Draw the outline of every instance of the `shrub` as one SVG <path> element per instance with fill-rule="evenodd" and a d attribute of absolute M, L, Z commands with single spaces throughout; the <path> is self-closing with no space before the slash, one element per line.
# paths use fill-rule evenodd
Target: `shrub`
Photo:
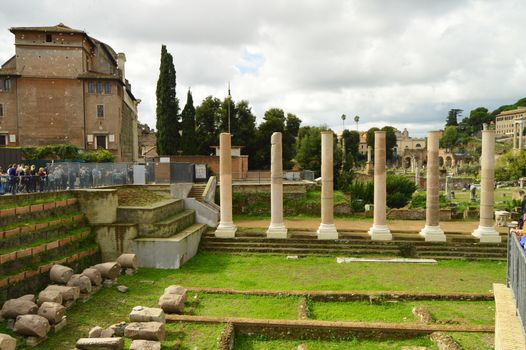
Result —
<path fill-rule="evenodd" d="M 363 212 L 365 204 L 372 203 L 374 198 L 373 195 L 374 187 L 373 182 L 367 182 L 353 181 L 349 187 L 349 191 L 351 194 L 351 207 L 354 212 Z"/>
<path fill-rule="evenodd" d="M 413 194 L 416 190 L 416 186 L 414 182 L 404 176 L 396 175 L 388 175 L 387 178 L 387 206 L 390 208 L 399 208 L 403 207 L 409 203 L 411 199 Z"/>
<path fill-rule="evenodd" d="M 426 201 L 427 197 L 425 192 L 417 192 L 412 195 L 411 203 L 410 207 L 413 208 L 426 208 Z M 439 196 L 439 206 L 440 208 L 447 207 L 448 205 L 448 201 L 446 195 L 445 195 L 441 193 Z"/>
<path fill-rule="evenodd" d="M 105 162 L 113 162 L 114 158 L 113 154 L 109 151 L 105 149 L 96 149 L 98 150 L 88 151 L 82 152 L 80 155 L 82 160 L 86 162 L 96 162 L 100 163 Z"/>

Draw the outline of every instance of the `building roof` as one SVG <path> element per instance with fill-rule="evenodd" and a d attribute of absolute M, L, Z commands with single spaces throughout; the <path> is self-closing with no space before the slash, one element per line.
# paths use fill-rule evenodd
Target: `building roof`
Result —
<path fill-rule="evenodd" d="M 526 107 L 519 107 L 519 108 L 511 110 L 505 111 L 503 111 L 496 116 L 499 117 L 497 116 L 511 115 L 519 113 L 523 113 L 526 112 Z"/>
<path fill-rule="evenodd" d="M 13 27 L 9 29 L 12 33 L 15 33 L 21 31 L 36 31 L 40 32 L 61 33 L 71 33 L 86 34 L 84 31 L 71 28 L 67 26 L 62 23 L 59 23 L 58 25 L 52 26 L 29 27 Z"/>
<path fill-rule="evenodd" d="M 16 69 L 12 68 L 1 68 L 0 71 L 0 76 L 20 76 L 20 75 L 17 71 L 16 73 Z"/>

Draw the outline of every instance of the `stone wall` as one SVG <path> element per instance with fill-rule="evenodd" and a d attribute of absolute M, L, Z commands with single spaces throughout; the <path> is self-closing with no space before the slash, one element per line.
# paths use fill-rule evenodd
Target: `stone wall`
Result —
<path fill-rule="evenodd" d="M 402 208 L 400 209 L 390 209 L 387 214 L 389 219 L 406 220 L 426 220 L 426 209 L 406 209 Z M 440 216 L 439 221 L 452 221 L 452 209 L 440 209 Z"/>

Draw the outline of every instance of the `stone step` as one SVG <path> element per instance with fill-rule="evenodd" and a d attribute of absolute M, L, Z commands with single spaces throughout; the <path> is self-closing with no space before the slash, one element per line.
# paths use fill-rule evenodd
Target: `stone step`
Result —
<path fill-rule="evenodd" d="M 156 222 L 153 224 L 153 228 L 144 233 L 140 233 L 140 237 L 155 237 L 164 238 L 172 236 L 182 231 L 188 227 L 195 223 L 195 211 L 191 209 L 187 209 L 180 212 L 161 221 Z"/>
<path fill-rule="evenodd" d="M 279 248 L 307 248 L 328 249 L 333 250 L 350 249 L 370 249 L 393 250 L 398 250 L 398 247 L 393 245 L 391 246 L 378 246 L 363 244 L 356 244 L 351 245 L 339 244 L 318 244 L 312 243 L 308 244 L 302 243 L 283 243 L 277 242 L 273 243 L 253 242 L 255 243 L 239 242 L 218 242 L 203 240 L 202 245 L 209 247 L 224 247 L 266 247 L 270 248 L 274 247 Z"/>
<path fill-rule="evenodd" d="M 216 247 L 210 248 L 206 246 L 200 247 L 204 250 L 226 251 L 261 252 L 270 252 L 295 255 L 300 254 L 317 253 L 321 253 L 325 254 L 329 253 L 348 254 L 371 254 L 373 255 L 384 254 L 388 252 L 393 254 L 394 257 L 400 252 L 397 250 L 392 250 L 388 251 L 375 249 L 353 249 L 351 248 L 339 250 L 337 251 L 320 248 L 299 248 L 277 247 Z"/>

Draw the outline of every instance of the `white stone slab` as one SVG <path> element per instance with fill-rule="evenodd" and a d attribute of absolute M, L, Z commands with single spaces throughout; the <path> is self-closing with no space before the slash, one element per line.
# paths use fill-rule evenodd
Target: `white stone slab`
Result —
<path fill-rule="evenodd" d="M 425 264 L 435 264 L 438 262 L 434 259 L 423 259 L 401 258 L 386 259 L 374 258 L 353 258 L 337 257 L 336 260 L 337 263 L 343 263 L 362 262 L 366 262 L 389 263 L 404 263 Z"/>

